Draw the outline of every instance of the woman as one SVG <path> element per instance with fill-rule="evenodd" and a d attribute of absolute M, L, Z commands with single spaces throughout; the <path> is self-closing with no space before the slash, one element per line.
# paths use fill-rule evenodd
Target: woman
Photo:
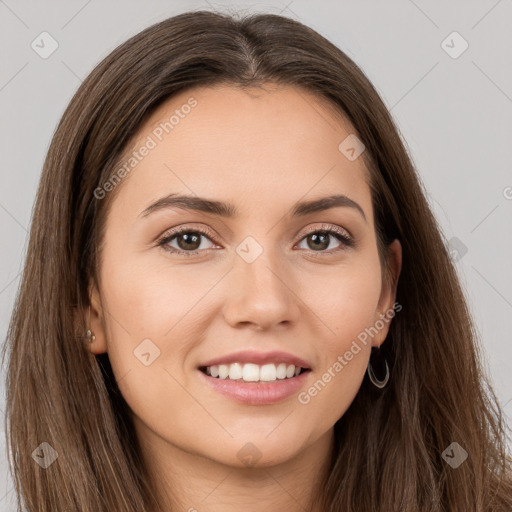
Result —
<path fill-rule="evenodd" d="M 56 131 L 44 167 L 36 202 L 25 269 L 8 334 L 7 420 L 10 455 L 20 501 L 31 511 L 305 510 L 310 511 L 512 511 L 511 459 L 506 452 L 507 429 L 499 405 L 480 364 L 475 330 L 448 251 L 412 165 L 386 107 L 362 72 L 345 54 L 307 26 L 276 15 L 254 15 L 239 19 L 211 12 L 189 12 L 158 23 L 122 44 L 94 69 L 73 98 Z"/>

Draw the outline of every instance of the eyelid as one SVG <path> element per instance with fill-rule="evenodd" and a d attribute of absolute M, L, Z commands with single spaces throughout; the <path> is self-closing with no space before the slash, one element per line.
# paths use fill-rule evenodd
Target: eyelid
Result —
<path fill-rule="evenodd" d="M 205 225 L 199 223 L 199 224 L 192 222 L 166 229 L 161 235 L 159 235 L 158 239 L 163 238 L 164 236 L 183 231 L 192 231 L 195 229 L 203 231 L 212 235 L 212 236 L 216 236 L 212 229 Z"/>
<path fill-rule="evenodd" d="M 346 237 L 354 241 L 354 238 L 350 232 L 345 228 L 343 228 L 335 224 L 326 223 L 322 223 L 320 227 L 313 226 L 312 228 L 307 228 L 305 232 L 301 232 L 301 240 L 305 236 L 313 232 L 322 231 L 333 231 Z"/>
<path fill-rule="evenodd" d="M 187 225 L 180 226 L 166 230 L 164 233 L 159 236 L 155 242 L 155 245 L 160 246 L 165 244 L 169 240 L 182 233 L 187 232 L 199 232 L 202 236 L 207 237 L 214 243 L 217 235 L 208 227 L 202 225 L 198 227 L 193 224 L 185 224 Z M 194 254 L 194 251 L 184 251 L 190 254 Z M 200 252 L 205 252 L 203 251 L 197 251 Z"/>

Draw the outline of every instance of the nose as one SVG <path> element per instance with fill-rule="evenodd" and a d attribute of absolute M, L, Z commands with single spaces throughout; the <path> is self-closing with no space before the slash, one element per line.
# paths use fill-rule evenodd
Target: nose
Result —
<path fill-rule="evenodd" d="M 290 263 L 285 261 L 275 251 L 265 250 L 250 264 L 238 255 L 235 256 L 234 267 L 230 273 L 230 277 L 226 293 L 227 297 L 223 311 L 226 321 L 234 328 L 244 325 L 249 325 L 256 330 L 265 330 L 282 325 L 295 323 L 300 316 L 300 300 L 298 296 L 297 275 L 290 271 Z"/>

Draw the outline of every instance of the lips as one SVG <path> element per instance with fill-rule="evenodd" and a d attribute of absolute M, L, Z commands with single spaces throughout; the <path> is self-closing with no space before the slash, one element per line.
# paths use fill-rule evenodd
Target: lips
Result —
<path fill-rule="evenodd" d="M 245 350 L 221 356 L 202 362 L 198 367 L 200 379 L 210 388 L 234 401 L 248 405 L 270 405 L 286 399 L 299 391 L 309 377 L 312 371 L 311 365 L 308 361 L 292 354 L 281 351 L 272 351 L 266 352 Z M 256 376 L 256 364 L 260 371 Z M 281 371 L 286 367 L 286 375 Z M 229 375 L 224 375 L 229 367 Z M 275 378 L 271 367 L 276 371 Z M 232 375 L 231 370 L 235 370 Z M 250 370 L 246 375 L 246 370 Z M 278 371 L 276 367 L 280 367 Z"/>
<path fill-rule="evenodd" d="M 199 378 L 208 388 L 233 401 L 246 405 L 259 406 L 275 404 L 290 398 L 299 392 L 301 388 L 305 387 L 311 375 L 311 371 L 309 370 L 301 373 L 297 376 L 269 382 L 245 382 L 241 380 L 235 380 L 214 378 L 200 371 L 197 372 Z"/>

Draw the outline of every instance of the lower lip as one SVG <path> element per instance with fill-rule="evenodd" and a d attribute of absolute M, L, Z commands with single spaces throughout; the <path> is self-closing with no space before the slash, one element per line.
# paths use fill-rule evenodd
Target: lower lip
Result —
<path fill-rule="evenodd" d="M 311 372 L 309 370 L 302 373 L 296 377 L 267 382 L 248 382 L 233 380 L 215 378 L 207 375 L 200 370 L 198 370 L 201 375 L 206 381 L 207 384 L 220 393 L 238 402 L 250 405 L 266 405 L 276 403 L 289 397 L 298 392 Z"/>

